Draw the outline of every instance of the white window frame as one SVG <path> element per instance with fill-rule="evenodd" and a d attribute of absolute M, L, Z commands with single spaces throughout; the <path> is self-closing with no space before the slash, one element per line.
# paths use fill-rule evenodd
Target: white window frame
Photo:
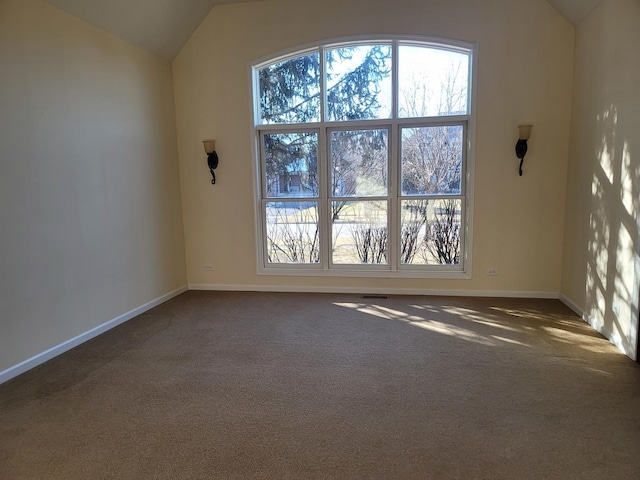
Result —
<path fill-rule="evenodd" d="M 251 81 L 251 141 L 254 147 L 253 152 L 257 269 L 258 275 L 276 275 L 350 277 L 423 278 L 471 279 L 472 271 L 473 207 L 478 45 L 434 37 L 400 35 L 391 37 L 349 37 L 292 49 L 251 63 L 249 70 Z M 326 78 L 324 70 L 324 50 L 357 44 L 366 45 L 390 44 L 392 48 L 392 118 L 354 121 L 326 121 L 326 95 L 322 94 L 320 105 L 320 121 L 300 124 L 260 124 L 258 72 L 261 68 L 309 53 L 320 52 L 321 93 L 326 91 Z M 328 186 L 331 165 L 328 156 L 329 132 L 337 130 L 356 130 L 376 127 L 389 129 L 389 190 L 386 197 L 349 197 L 349 201 L 383 199 L 388 201 L 388 265 L 332 264 L 332 226 L 329 213 L 331 197 Z M 398 45 L 413 45 L 462 52 L 469 55 L 468 110 L 467 115 L 408 118 L 398 118 Z M 400 182 L 400 137 L 402 127 L 423 127 L 444 125 L 463 125 L 463 163 L 461 195 L 422 195 L 402 196 Z M 401 217 L 401 199 L 444 199 L 461 198 L 461 232 L 460 263 L 456 265 L 399 265 L 398 236 Z M 265 169 L 262 135 L 272 133 L 288 133 L 293 132 L 318 132 L 318 196 L 291 199 L 269 198 L 263 195 Z M 265 203 L 273 201 L 295 202 L 318 201 L 319 219 L 320 260 L 317 264 L 267 263 Z"/>

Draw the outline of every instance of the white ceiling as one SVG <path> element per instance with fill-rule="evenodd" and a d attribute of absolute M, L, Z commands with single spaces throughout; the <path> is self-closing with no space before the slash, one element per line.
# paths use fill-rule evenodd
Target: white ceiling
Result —
<path fill-rule="evenodd" d="M 211 9 L 217 5 L 231 3 L 237 3 L 250 0 L 45 0 L 49 3 L 103 29 L 108 31 L 129 42 L 164 58 L 172 59 Z M 597 5 L 604 0 L 546 0 L 552 5 L 572 23 L 576 25 Z"/>
<path fill-rule="evenodd" d="M 229 3 L 237 3 L 251 0 L 45 0 L 50 4 L 101 28 L 108 31 L 129 42 L 164 58 L 172 59 L 195 30 L 210 10 L 217 5 Z"/>
<path fill-rule="evenodd" d="M 602 3 L 603 0 L 547 0 L 553 6 L 574 25 L 576 25 L 582 21 L 598 4 Z"/>

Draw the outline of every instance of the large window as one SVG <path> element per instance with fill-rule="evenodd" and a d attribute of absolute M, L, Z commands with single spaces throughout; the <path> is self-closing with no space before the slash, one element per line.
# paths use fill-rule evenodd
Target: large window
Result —
<path fill-rule="evenodd" d="M 470 134 L 472 119 L 472 47 L 466 46 L 399 40 L 383 40 L 321 46 L 257 65 L 253 68 L 257 165 L 258 255 L 260 272 L 406 276 L 468 272 L 470 244 Z"/>

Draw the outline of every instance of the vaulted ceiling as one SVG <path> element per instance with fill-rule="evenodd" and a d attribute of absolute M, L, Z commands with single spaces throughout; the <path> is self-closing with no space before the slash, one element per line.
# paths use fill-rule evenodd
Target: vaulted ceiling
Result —
<path fill-rule="evenodd" d="M 252 0 L 46 0 L 51 4 L 103 29 L 108 31 L 129 42 L 164 58 L 172 59 L 211 9 L 221 4 L 236 3 Z M 594 8 L 604 0 L 546 0 L 572 23 L 576 25 Z"/>
<path fill-rule="evenodd" d="M 603 2 L 603 0 L 547 0 L 552 5 L 570 22 L 574 25 L 576 25 L 582 21 L 597 5 Z"/>

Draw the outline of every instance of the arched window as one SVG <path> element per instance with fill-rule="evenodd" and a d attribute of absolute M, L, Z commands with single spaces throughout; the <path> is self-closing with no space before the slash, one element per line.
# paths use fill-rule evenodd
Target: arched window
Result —
<path fill-rule="evenodd" d="M 253 67 L 257 174 L 258 246 L 259 270 L 263 273 L 301 273 L 398 276 L 443 273 L 463 274 L 468 271 L 470 240 L 469 154 L 471 146 L 469 131 L 472 120 L 472 45 L 396 40 L 363 41 L 325 45 L 271 60 Z"/>

